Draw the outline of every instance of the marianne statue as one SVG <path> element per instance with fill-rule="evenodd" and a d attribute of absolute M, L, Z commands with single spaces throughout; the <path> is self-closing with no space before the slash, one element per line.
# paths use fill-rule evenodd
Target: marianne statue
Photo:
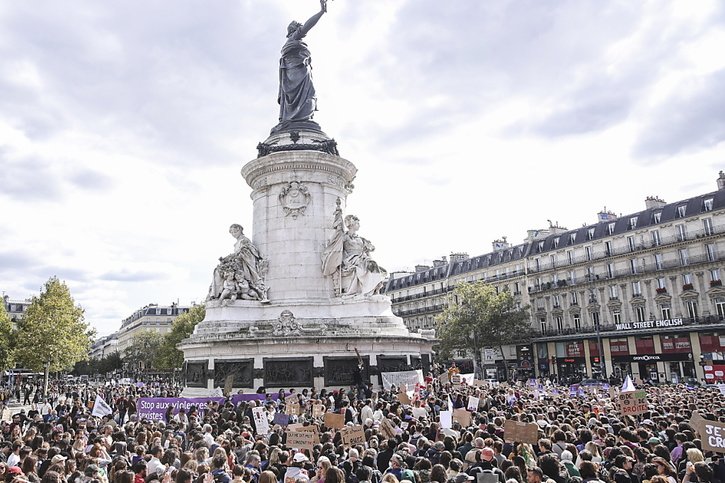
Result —
<path fill-rule="evenodd" d="M 279 123 L 271 132 L 279 132 L 292 127 L 292 123 L 307 122 L 311 121 L 316 108 L 316 95 L 312 79 L 311 55 L 306 43 L 302 41 L 311 28 L 312 29 L 327 10 L 327 0 L 321 0 L 321 10 L 303 24 L 292 20 L 287 29 L 287 40 L 282 48 L 279 71 L 279 88 L 278 101 L 280 105 Z M 318 128 L 317 123 L 309 123 Z"/>

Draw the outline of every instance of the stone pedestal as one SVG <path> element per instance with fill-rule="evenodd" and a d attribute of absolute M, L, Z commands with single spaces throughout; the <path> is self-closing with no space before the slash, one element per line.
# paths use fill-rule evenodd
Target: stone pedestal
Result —
<path fill-rule="evenodd" d="M 343 211 L 357 170 L 353 163 L 337 155 L 335 144 L 320 131 L 276 133 L 259 146 L 261 156 L 242 167 L 242 175 L 253 190 L 253 243 L 267 262 L 266 283 L 268 300 L 211 300 L 207 302 L 206 319 L 197 326 L 193 335 L 178 346 L 185 354 L 187 386 L 184 394 L 206 396 L 214 387 L 223 387 L 227 377 L 233 377 L 235 389 L 255 389 L 260 386 L 289 388 L 349 386 L 360 355 L 365 366 L 363 378 L 378 386 L 380 372 L 425 368 L 430 362 L 433 341 L 409 332 L 399 317 L 393 315 L 389 298 L 383 295 L 341 297 L 335 293 L 333 279 L 322 274 L 322 253 L 335 232 L 333 228 L 334 214 L 338 204 Z"/>

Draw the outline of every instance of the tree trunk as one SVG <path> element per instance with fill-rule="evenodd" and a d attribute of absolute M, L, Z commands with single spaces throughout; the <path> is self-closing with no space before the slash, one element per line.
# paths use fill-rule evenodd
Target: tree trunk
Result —
<path fill-rule="evenodd" d="M 49 372 L 50 362 L 48 361 L 45 366 L 44 375 L 44 383 L 43 398 L 47 397 L 48 392 L 49 378 Z"/>
<path fill-rule="evenodd" d="M 504 354 L 503 347 L 502 345 L 499 345 L 499 350 L 502 357 L 503 363 L 504 364 L 506 381 L 510 380 L 509 379 L 509 369 L 507 361 Z"/>

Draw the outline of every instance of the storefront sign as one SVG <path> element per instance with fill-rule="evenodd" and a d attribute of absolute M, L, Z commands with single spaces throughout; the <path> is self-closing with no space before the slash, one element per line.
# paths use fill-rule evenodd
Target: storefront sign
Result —
<path fill-rule="evenodd" d="M 681 326 L 685 325 L 682 318 L 675 318 L 673 319 L 656 320 L 637 322 L 616 324 L 616 330 L 634 330 L 643 329 L 660 328 Z"/>
<path fill-rule="evenodd" d="M 673 362 L 678 361 L 686 361 L 691 360 L 691 353 L 673 353 L 669 354 L 640 354 L 630 355 L 612 356 L 612 361 L 616 363 L 625 362 L 635 362 L 654 363 L 664 361 L 669 361 Z"/>

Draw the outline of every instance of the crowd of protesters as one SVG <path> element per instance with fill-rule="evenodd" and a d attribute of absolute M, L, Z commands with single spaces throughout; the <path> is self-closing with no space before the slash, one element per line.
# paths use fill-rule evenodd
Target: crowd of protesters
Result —
<path fill-rule="evenodd" d="M 616 401 L 602 387 L 575 391 L 548 383 L 451 387 L 431 377 L 401 400 L 398 388 L 376 391 L 369 387 L 273 392 L 258 401 L 211 403 L 202 414 L 196 407 L 176 412 L 167 410 L 162 421 L 138 417 L 138 397 L 178 397 L 181 388 L 161 382 L 129 385 L 109 384 L 100 387 L 60 383 L 51 385 L 47 398 L 39 398 L 28 411 L 17 411 L 2 423 L 0 439 L 0 477 L 8 483 L 393 483 L 581 483 L 725 483 L 725 455 L 702 450 L 700 436 L 689 423 L 694 409 L 705 419 L 725 422 L 725 399 L 716 387 L 689 388 L 683 385 L 647 387 L 648 411 L 638 416 L 622 416 Z M 289 406 L 284 398 L 297 397 L 301 414 L 289 416 L 290 423 L 314 426 L 320 440 L 311 450 L 288 446 L 286 427 L 274 423 L 276 413 L 284 413 Z M 344 444 L 340 431 L 325 427 L 319 404 L 324 405 L 323 412 L 343 413 L 346 426 L 361 425 L 366 438 L 354 446 Z M 505 421 L 510 419 L 539 425 L 538 441 L 529 443 L 509 441 L 504 432 Z M 479 400 L 465 428 L 455 421 L 450 429 L 441 423 L 440 411 L 465 408 L 471 395 Z M 257 431 L 252 408 L 262 406 L 270 427 L 267 435 Z M 90 415 L 97 395 L 106 400 L 113 413 L 100 418 Z"/>

